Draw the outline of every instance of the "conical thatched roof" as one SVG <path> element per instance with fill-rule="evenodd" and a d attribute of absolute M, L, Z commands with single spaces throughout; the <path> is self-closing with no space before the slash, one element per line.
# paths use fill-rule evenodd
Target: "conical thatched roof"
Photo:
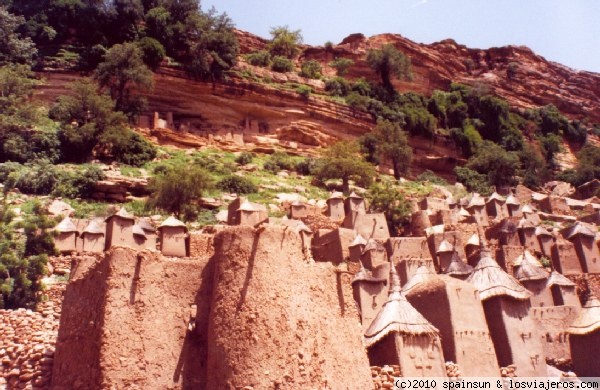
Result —
<path fill-rule="evenodd" d="M 258 210 L 255 205 L 250 202 L 246 200 L 246 201 L 243 202 L 238 209 L 238 211 L 246 211 L 251 212 L 258 211 Z"/>
<path fill-rule="evenodd" d="M 453 255 L 450 263 L 446 269 L 441 272 L 451 276 L 461 276 L 470 275 L 473 271 L 473 267 L 470 265 L 462 261 L 459 257 L 457 252 L 455 251 Z"/>
<path fill-rule="evenodd" d="M 312 234 L 313 232 L 308 226 L 301 221 L 296 225 L 295 230 L 298 233 L 303 232 L 307 233 Z"/>
<path fill-rule="evenodd" d="M 512 194 L 510 194 L 506 199 L 506 204 L 509 205 L 520 205 L 520 201 Z"/>
<path fill-rule="evenodd" d="M 598 331 L 600 328 L 600 302 L 594 295 L 590 295 L 586 303 L 583 307 L 579 315 L 567 330 L 567 332 L 573 335 L 586 335 Z"/>
<path fill-rule="evenodd" d="M 148 218 L 140 218 L 137 223 L 144 231 L 149 232 L 154 232 L 157 230 L 156 229 L 149 220 Z"/>
<path fill-rule="evenodd" d="M 493 193 L 493 194 L 489 196 L 486 203 L 489 203 L 493 201 L 497 201 L 501 203 L 502 203 L 506 202 L 505 198 L 500 195 L 496 192 Z"/>
<path fill-rule="evenodd" d="M 353 241 L 349 246 L 350 247 L 358 246 L 361 245 L 365 246 L 367 244 L 367 240 L 366 240 L 359 234 L 357 234 Z"/>
<path fill-rule="evenodd" d="M 553 287 L 551 286 L 556 285 L 564 287 L 575 287 L 575 284 L 569 279 L 555 270 L 553 270 L 550 275 L 550 276 L 547 281 L 547 286 L 549 287 Z"/>
<path fill-rule="evenodd" d="M 471 214 L 465 209 L 461 207 L 459 211 L 459 216 L 465 218 L 471 217 Z"/>
<path fill-rule="evenodd" d="M 474 233 L 471 237 L 467 240 L 466 245 L 480 246 L 480 240 L 478 235 Z"/>
<path fill-rule="evenodd" d="M 527 281 L 544 280 L 549 277 L 549 272 L 544 269 L 541 264 L 528 250 L 524 250 L 524 252 L 515 260 L 514 265 L 519 265 L 514 274 L 517 280 L 522 281 Z"/>
<path fill-rule="evenodd" d="M 482 248 L 481 257 L 477 265 L 474 269 L 472 274 L 466 279 L 479 290 L 481 300 L 483 301 L 496 296 L 507 296 L 519 300 L 525 300 L 530 298 L 530 293 L 514 278 L 505 272 L 492 257 L 490 251 L 486 248 Z"/>
<path fill-rule="evenodd" d="M 350 199 L 360 199 L 358 200 L 364 199 L 364 198 L 358 195 L 353 191 L 348 197 Z"/>
<path fill-rule="evenodd" d="M 564 231 L 563 235 L 566 239 L 570 239 L 575 237 L 579 235 L 587 237 L 595 238 L 596 234 L 594 231 L 584 224 L 580 222 L 576 222 L 575 224 L 568 228 Z"/>
<path fill-rule="evenodd" d="M 165 221 L 163 221 L 159 227 L 159 229 L 166 227 L 186 227 L 186 225 L 181 221 L 177 219 L 173 216 L 169 216 Z"/>
<path fill-rule="evenodd" d="M 534 211 L 532 207 L 528 204 L 527 204 L 522 207 L 521 212 L 524 214 L 528 214 L 534 213 Z"/>
<path fill-rule="evenodd" d="M 85 228 L 82 232 L 82 237 L 86 234 L 100 234 L 104 235 L 105 234 L 105 230 L 102 226 L 100 222 L 97 220 L 92 220 Z"/>
<path fill-rule="evenodd" d="M 136 224 L 134 224 L 132 230 L 133 235 L 143 236 L 144 237 L 146 236 L 146 232 L 144 230 L 140 225 Z"/>
<path fill-rule="evenodd" d="M 298 200 L 294 200 L 291 204 L 292 207 L 306 207 L 306 204 L 302 202 L 301 202 Z"/>
<path fill-rule="evenodd" d="M 469 203 L 466 207 L 467 210 L 476 207 L 484 207 L 485 205 L 485 199 L 478 194 L 474 194 L 471 199 Z"/>
<path fill-rule="evenodd" d="M 519 221 L 518 225 L 518 229 L 535 229 L 536 227 L 536 226 L 531 220 L 524 218 L 523 218 Z"/>
<path fill-rule="evenodd" d="M 362 253 L 364 254 L 365 253 L 372 250 L 380 251 L 384 251 L 385 249 L 380 243 L 375 240 L 375 239 L 372 238 L 367 241 L 367 243 L 363 249 Z"/>
<path fill-rule="evenodd" d="M 388 298 L 379 312 L 367 330 L 364 335 L 364 342 L 367 347 L 372 346 L 391 332 L 396 332 L 401 334 L 416 335 L 424 335 L 438 337 L 440 332 L 416 310 L 408 301 L 401 292 L 400 279 L 392 261 L 390 264 L 390 288 Z"/>
<path fill-rule="evenodd" d="M 405 295 L 412 289 L 421 283 L 425 283 L 431 280 L 439 279 L 439 277 L 427 267 L 423 265 L 419 266 L 415 273 L 405 285 L 403 286 L 402 291 Z"/>
<path fill-rule="evenodd" d="M 336 191 L 332 193 L 328 199 L 329 202 L 329 200 L 338 199 L 343 199 L 343 193 Z"/>
<path fill-rule="evenodd" d="M 535 235 L 538 236 L 548 236 L 553 237 L 552 233 L 550 232 L 545 228 L 541 226 L 537 226 L 535 230 Z"/>
<path fill-rule="evenodd" d="M 445 239 L 441 241 L 436 252 L 437 253 L 451 252 L 454 251 L 454 247 L 450 242 Z"/>
<path fill-rule="evenodd" d="M 362 263 L 361 261 L 360 264 L 361 266 L 359 271 L 355 274 L 353 279 L 350 284 L 353 284 L 362 281 L 367 282 L 378 283 L 382 283 L 387 282 L 387 278 L 383 277 L 383 278 L 374 277 L 371 272 L 372 271 L 367 270 Z"/>
<path fill-rule="evenodd" d="M 119 218 L 133 220 L 135 219 L 133 215 L 128 212 L 125 208 L 126 207 L 121 207 L 118 212 L 107 218 L 106 221 L 107 221 L 114 217 L 121 217 Z"/>
<path fill-rule="evenodd" d="M 55 228 L 56 231 L 62 233 L 66 233 L 77 232 L 77 228 L 73 222 L 69 217 L 65 217 Z"/>
<path fill-rule="evenodd" d="M 512 234 L 517 232 L 517 225 L 511 219 L 507 218 L 502 221 L 498 230 L 502 233 L 508 234 Z"/>

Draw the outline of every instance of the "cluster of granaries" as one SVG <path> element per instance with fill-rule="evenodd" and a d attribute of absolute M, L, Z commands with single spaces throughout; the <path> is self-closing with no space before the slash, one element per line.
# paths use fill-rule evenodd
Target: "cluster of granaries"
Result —
<path fill-rule="evenodd" d="M 580 376 L 600 376 L 600 359 L 595 358 L 595 346 L 600 346 L 600 302 L 592 295 L 582 306 L 576 293 L 574 283 L 565 276 L 600 272 L 600 249 L 596 229 L 600 215 L 592 203 L 587 203 L 579 214 L 589 213 L 578 219 L 572 216 L 564 199 L 531 195 L 503 197 L 495 193 L 486 199 L 476 194 L 457 202 L 450 199 L 426 198 L 416 205 L 412 216 L 411 237 L 390 237 L 385 217 L 382 213 L 368 213 L 365 200 L 353 193 L 345 199 L 341 193 L 334 193 L 327 201 L 325 213 L 339 228 L 311 230 L 301 221 L 323 211 L 313 205 L 297 202 L 290 204 L 289 218 L 269 218 L 265 206 L 239 198 L 229 205 L 226 224 L 258 226 L 263 223 L 283 223 L 292 227 L 300 234 L 307 253 L 315 260 L 346 264 L 353 277 L 352 286 L 362 325 L 363 339 L 372 366 L 399 365 L 403 376 L 446 376 L 445 360 L 459 364 L 463 376 L 498 376 L 502 367 L 516 367 L 517 376 L 547 376 L 546 360 L 572 359 L 574 370 Z M 59 223 L 59 234 L 72 234 L 71 248 L 82 251 L 107 249 L 114 245 L 153 249 L 157 247 L 167 256 L 185 256 L 189 245 L 185 225 L 171 217 L 158 227 L 158 236 L 148 220 L 134 218 L 123 210 L 102 222 L 90 222 L 80 234 L 67 220 Z M 552 232 L 544 227 L 543 220 L 554 220 Z M 98 244 L 91 243 L 90 233 L 98 235 Z M 550 266 L 542 267 L 541 258 L 550 259 Z"/>
<path fill-rule="evenodd" d="M 446 376 L 444 361 L 452 361 L 460 365 L 463 376 L 498 376 L 503 367 L 516 367 L 517 376 L 544 376 L 548 374 L 547 360 L 558 361 L 571 359 L 575 372 L 581 376 L 600 376 L 600 360 L 595 357 L 596 346 L 600 348 L 600 302 L 592 294 L 582 307 L 573 282 L 565 276 L 586 273 L 600 273 L 600 251 L 596 228 L 599 205 L 578 203 L 580 218 L 575 218 L 563 199 L 528 194 L 520 199 L 511 194 L 506 198 L 496 193 L 487 198 L 475 194 L 456 203 L 452 199 L 424 198 L 413 211 L 410 237 L 390 237 L 382 214 L 367 214 L 364 200 L 354 194 L 344 200 L 337 194 L 328 200 L 327 215 L 342 224 L 338 229 L 316 231 L 312 240 L 312 254 L 317 261 L 347 262 L 349 271 L 353 276 L 352 287 L 361 318 L 364 341 L 372 366 L 399 365 L 403 376 Z M 542 259 L 550 263 L 543 267 Z M 544 225 L 554 227 L 550 232 Z M 551 218 L 553 223 L 542 223 Z"/>

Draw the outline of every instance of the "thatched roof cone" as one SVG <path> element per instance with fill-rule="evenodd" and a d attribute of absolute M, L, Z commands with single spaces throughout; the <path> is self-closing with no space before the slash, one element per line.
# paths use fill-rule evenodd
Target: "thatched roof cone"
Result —
<path fill-rule="evenodd" d="M 574 283 L 569 279 L 555 270 L 553 270 L 550 275 L 550 276 L 547 281 L 547 286 L 549 287 L 553 287 L 551 286 L 556 285 L 564 287 L 575 287 L 575 283 Z"/>
<path fill-rule="evenodd" d="M 544 280 L 549 277 L 549 272 L 545 270 L 541 264 L 528 250 L 524 250 L 524 252 L 515 260 L 514 265 L 518 267 L 514 274 L 516 278 L 520 281 L 525 281 Z"/>
<path fill-rule="evenodd" d="M 431 280 L 438 279 L 440 278 L 427 267 L 422 265 L 418 267 L 415 273 L 411 279 L 403 286 L 402 291 L 405 295 L 412 289 L 421 283 L 425 283 Z"/>
<path fill-rule="evenodd" d="M 428 321 L 410 304 L 401 291 L 400 279 L 392 261 L 390 264 L 390 286 L 389 295 L 387 300 L 367 330 L 364 335 L 364 343 L 368 348 L 392 332 L 396 332 L 400 334 L 415 335 L 426 335 L 432 337 L 439 337 L 439 331 Z"/>
<path fill-rule="evenodd" d="M 498 296 L 507 296 L 519 300 L 526 300 L 530 298 L 531 294 L 514 278 L 505 272 L 492 257 L 488 248 L 482 248 L 481 253 L 481 257 L 473 272 L 466 280 L 475 286 L 479 291 L 481 300 L 483 301 Z"/>
<path fill-rule="evenodd" d="M 177 219 L 173 216 L 169 216 L 165 221 L 163 221 L 159 227 L 159 229 L 166 227 L 186 227 L 186 225 L 181 221 Z"/>
<path fill-rule="evenodd" d="M 473 267 L 470 265 L 462 261 L 459 257 L 457 252 L 455 251 L 452 256 L 451 261 L 447 268 L 444 270 L 442 270 L 442 273 L 452 276 L 461 276 L 470 275 L 473 271 Z"/>
<path fill-rule="evenodd" d="M 106 231 L 102 228 L 101 223 L 97 220 L 92 220 L 86 227 L 82 232 L 82 236 L 86 234 L 100 234 L 104 235 Z"/>
<path fill-rule="evenodd" d="M 135 218 L 134 216 L 127 211 L 125 207 L 121 207 L 118 212 L 106 218 L 106 221 L 114 217 L 119 217 L 123 219 L 134 220 Z"/>
<path fill-rule="evenodd" d="M 584 335 L 592 333 L 600 329 L 600 302 L 596 296 L 592 294 L 589 297 L 586 303 L 583 307 L 579 315 L 567 330 L 567 332 L 573 335 Z"/>
<path fill-rule="evenodd" d="M 66 233 L 77 232 L 77 228 L 71 219 L 72 218 L 66 217 L 55 227 L 55 230 L 61 233 Z"/>
<path fill-rule="evenodd" d="M 363 239 L 365 238 L 361 236 L 363 235 L 357 234 L 353 241 L 349 246 L 350 247 L 358 246 L 360 245 L 364 246 L 367 245 L 367 240 Z"/>

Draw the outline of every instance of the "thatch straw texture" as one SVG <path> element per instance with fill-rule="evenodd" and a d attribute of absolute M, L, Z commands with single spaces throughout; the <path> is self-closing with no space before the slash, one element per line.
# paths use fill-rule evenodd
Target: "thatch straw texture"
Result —
<path fill-rule="evenodd" d="M 528 250 L 524 250 L 522 254 L 517 257 L 513 264 L 518 267 L 514 273 L 515 277 L 520 281 L 526 281 L 543 280 L 549 278 L 549 272 L 544 269 L 541 264 Z"/>
<path fill-rule="evenodd" d="M 69 217 L 65 217 L 55 228 L 56 231 L 62 233 L 66 233 L 77 232 L 77 228 L 73 222 Z"/>
<path fill-rule="evenodd" d="M 473 271 L 473 267 L 470 265 L 462 261 L 459 257 L 457 252 L 455 251 L 453 255 L 450 263 L 446 269 L 441 272 L 451 276 L 461 276 L 470 275 Z"/>
<path fill-rule="evenodd" d="M 579 315 L 567 330 L 567 332 L 573 335 L 586 335 L 594 332 L 600 329 L 600 302 L 594 295 L 590 295 L 586 303 L 583 307 Z"/>
<path fill-rule="evenodd" d="M 575 283 L 574 283 L 569 279 L 555 270 L 553 270 L 549 277 L 547 281 L 547 285 L 548 287 L 552 287 L 553 285 L 557 285 L 563 287 L 575 287 Z"/>

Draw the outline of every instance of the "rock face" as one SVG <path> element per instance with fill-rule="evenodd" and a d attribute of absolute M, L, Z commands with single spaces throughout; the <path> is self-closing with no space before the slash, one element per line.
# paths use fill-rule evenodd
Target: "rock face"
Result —
<path fill-rule="evenodd" d="M 310 264 L 305 262 L 299 235 L 282 227 L 268 227 L 262 231 L 247 227 L 237 227 L 220 233 L 216 238 L 215 274 L 210 323 L 207 367 L 209 372 L 218 372 L 219 375 L 210 376 L 207 388 L 318 388 L 322 389 L 345 388 L 372 388 L 368 359 L 361 342 L 358 318 L 349 288 L 342 288 L 346 275 L 336 274 L 331 264 Z"/>

